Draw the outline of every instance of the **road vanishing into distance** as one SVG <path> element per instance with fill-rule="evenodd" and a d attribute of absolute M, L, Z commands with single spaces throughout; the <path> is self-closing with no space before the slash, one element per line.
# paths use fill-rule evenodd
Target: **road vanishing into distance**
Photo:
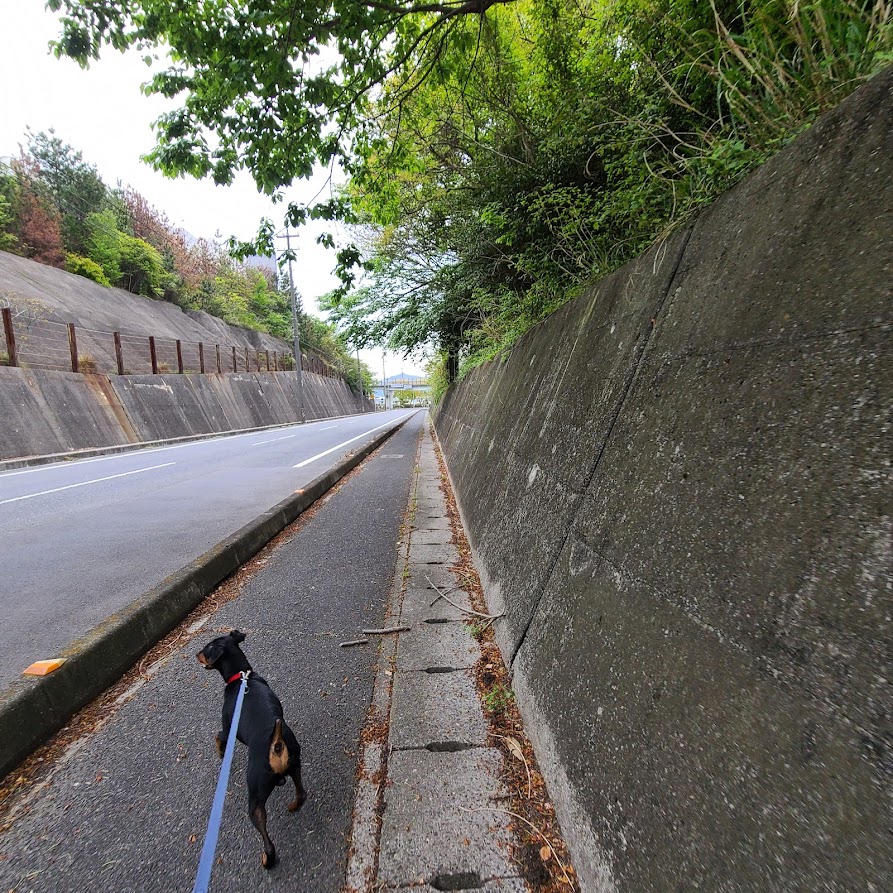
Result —
<path fill-rule="evenodd" d="M 0 650 L 0 691 L 32 661 L 51 657 L 71 642 L 334 465 L 347 453 L 361 448 L 381 430 L 413 414 L 404 410 L 346 417 L 12 471 L 0 475 L 0 609 L 7 646 Z"/>

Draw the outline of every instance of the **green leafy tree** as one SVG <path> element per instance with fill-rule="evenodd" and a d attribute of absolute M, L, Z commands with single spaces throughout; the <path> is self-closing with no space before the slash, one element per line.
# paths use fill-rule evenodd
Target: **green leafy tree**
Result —
<path fill-rule="evenodd" d="M 117 227 L 117 222 L 113 213 L 108 210 L 91 213 L 85 221 L 87 229 L 87 257 L 101 268 L 107 280 L 114 285 L 120 284 L 122 273 L 121 267 L 122 257 L 121 234 Z"/>
<path fill-rule="evenodd" d="M 168 275 L 161 255 L 153 246 L 141 239 L 119 232 L 118 237 L 120 256 L 120 284 L 130 292 L 150 297 L 161 297 L 164 293 Z"/>
<path fill-rule="evenodd" d="M 213 177 L 217 183 L 229 183 L 237 169 L 248 168 L 260 188 L 270 193 L 336 158 L 349 162 L 351 141 L 364 128 L 371 95 L 394 73 L 435 67 L 455 39 L 466 43 L 465 31 L 456 27 L 463 18 L 484 16 L 490 8 L 513 0 L 443 0 L 439 2 L 381 2 L 377 0 L 268 0 L 262 3 L 243 0 L 221 3 L 187 0 L 174 4 L 143 0 L 48 0 L 49 9 L 61 12 L 62 32 L 55 49 L 85 65 L 98 58 L 104 45 L 117 49 L 167 47 L 172 65 L 152 78 L 145 90 L 168 97 L 183 96 L 183 106 L 158 120 L 158 144 L 149 157 L 163 171 Z"/>

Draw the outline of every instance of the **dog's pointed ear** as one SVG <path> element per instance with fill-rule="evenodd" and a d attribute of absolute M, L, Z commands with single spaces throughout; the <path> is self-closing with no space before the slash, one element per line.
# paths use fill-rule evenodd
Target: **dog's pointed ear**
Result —
<path fill-rule="evenodd" d="M 246 638 L 245 634 L 238 630 L 232 630 L 230 633 L 230 637 L 235 644 L 239 644 L 245 640 Z"/>
<path fill-rule="evenodd" d="M 223 654 L 224 650 L 223 646 L 212 642 L 207 645 L 198 653 L 197 658 L 202 665 L 209 668 L 213 667 Z"/>

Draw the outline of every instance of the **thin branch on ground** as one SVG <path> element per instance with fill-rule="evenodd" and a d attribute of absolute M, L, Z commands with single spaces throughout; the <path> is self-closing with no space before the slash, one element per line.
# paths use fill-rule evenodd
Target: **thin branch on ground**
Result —
<path fill-rule="evenodd" d="M 556 852 L 556 847 L 544 832 L 526 818 L 515 812 L 497 807 L 483 807 L 475 808 L 460 806 L 460 811 L 475 812 L 497 812 L 505 814 L 522 821 L 541 837 L 548 847 L 563 873 L 565 882 L 573 888 L 574 884 L 569 875 L 567 869 Z"/>
<path fill-rule="evenodd" d="M 442 598 L 458 610 L 462 612 L 486 619 L 491 622 L 504 616 L 503 614 L 493 615 L 484 613 L 468 608 L 463 607 L 448 598 L 446 594 L 438 587 L 426 576 L 429 583 L 439 594 L 439 598 Z"/>

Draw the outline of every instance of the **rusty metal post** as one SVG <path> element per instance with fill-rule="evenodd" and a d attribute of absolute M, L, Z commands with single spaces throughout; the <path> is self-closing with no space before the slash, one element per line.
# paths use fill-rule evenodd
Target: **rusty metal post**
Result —
<path fill-rule="evenodd" d="M 120 333 L 116 331 L 113 335 L 116 359 L 118 374 L 120 375 L 124 375 L 124 367 L 122 343 L 121 340 Z"/>
<path fill-rule="evenodd" d="M 256 349 L 255 354 L 256 368 L 259 373 L 261 370 L 261 358 L 262 352 Z"/>
<path fill-rule="evenodd" d="M 16 344 L 11 312 L 11 308 L 2 308 L 2 316 L 7 350 L 8 364 L 13 367 L 18 366 L 18 361 Z"/>
<path fill-rule="evenodd" d="M 273 355 L 273 361 L 274 371 L 279 372 L 278 356 L 278 352 L 274 350 Z"/>
<path fill-rule="evenodd" d="M 238 372 L 237 353 L 237 349 L 234 345 L 232 348 L 233 372 Z"/>
<path fill-rule="evenodd" d="M 221 356 L 220 345 L 216 343 L 215 347 L 216 353 L 216 362 L 217 372 L 219 375 L 222 371 L 221 362 Z"/>
<path fill-rule="evenodd" d="M 70 350 L 72 371 L 76 373 L 79 372 L 79 366 L 77 346 L 75 325 L 72 323 L 68 323 L 68 334 Z"/>
<path fill-rule="evenodd" d="M 269 372 L 271 371 L 270 366 L 270 355 L 268 349 L 266 352 L 265 350 L 266 366 L 266 371 Z"/>
<path fill-rule="evenodd" d="M 199 342 L 199 359 L 200 371 L 203 375 L 206 372 L 205 365 L 204 351 L 203 342 Z"/>
<path fill-rule="evenodd" d="M 156 345 L 154 336 L 149 336 L 149 345 L 152 374 L 158 374 L 158 369 Z"/>
<path fill-rule="evenodd" d="M 250 357 L 249 350 L 246 346 L 245 351 L 246 372 L 250 372 Z"/>
<path fill-rule="evenodd" d="M 183 375 L 184 371 L 184 367 L 182 353 L 181 340 L 177 338 L 176 343 L 176 349 L 178 368 L 178 373 Z"/>

